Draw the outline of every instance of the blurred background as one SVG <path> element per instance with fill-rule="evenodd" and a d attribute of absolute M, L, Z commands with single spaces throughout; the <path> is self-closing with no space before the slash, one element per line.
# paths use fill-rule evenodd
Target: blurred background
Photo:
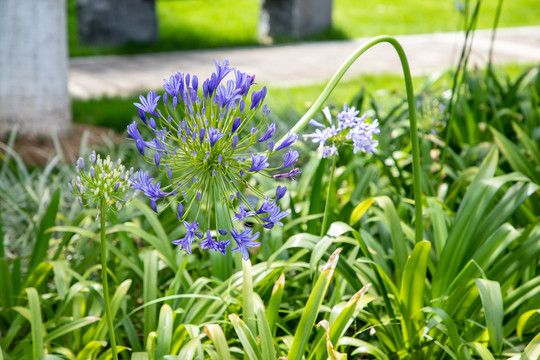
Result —
<path fill-rule="evenodd" d="M 154 0 L 124 0 L 120 1 L 106 0 L 68 0 L 69 56 L 95 55 L 100 54 L 154 52 L 254 45 L 270 42 L 279 43 L 295 41 L 301 38 L 308 40 L 333 40 L 375 36 L 383 34 L 396 35 L 455 31 L 463 29 L 463 20 L 470 5 L 468 1 L 444 0 L 377 0 L 373 1 L 351 0 Z M 540 8 L 536 0 L 522 0 L 508 1 L 488 0 L 482 2 L 477 29 L 492 28 L 498 7 L 502 3 L 498 27 L 540 25 Z M 118 37 L 125 39 L 124 45 L 112 46 L 89 45 L 108 39 L 98 38 L 104 26 L 99 24 L 98 19 L 108 22 L 110 27 L 114 27 L 110 20 L 127 22 L 131 19 L 134 25 L 125 29 L 117 25 L 116 32 L 133 32 Z M 302 23 L 311 31 L 298 30 L 288 23 Z M 78 24 L 81 19 L 85 21 L 82 40 L 78 33 Z M 319 24 L 306 24 L 306 17 Z M 94 38 L 84 35 L 89 32 L 97 33 Z M 148 35 L 155 26 L 154 37 Z M 144 14 L 146 20 L 140 21 Z"/>

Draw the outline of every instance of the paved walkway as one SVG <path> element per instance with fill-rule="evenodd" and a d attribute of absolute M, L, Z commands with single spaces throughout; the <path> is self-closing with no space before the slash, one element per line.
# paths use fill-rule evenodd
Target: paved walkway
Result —
<path fill-rule="evenodd" d="M 256 82 L 276 86 L 285 86 L 321 82 L 330 78 L 345 59 L 368 39 L 363 38 L 354 40 L 302 43 L 262 47 L 239 48 L 197 51 L 190 51 L 137 55 L 83 57 L 71 59 L 69 67 L 69 91 L 72 96 L 82 98 L 100 97 L 104 95 L 125 95 L 150 89 L 159 89 L 168 77 L 177 71 L 195 74 L 201 79 L 208 77 L 214 69 L 213 58 L 221 62 L 227 58 L 232 66 L 250 74 L 256 74 Z M 465 34 L 457 32 L 416 35 L 397 36 L 407 55 L 413 75 L 446 69 L 455 65 L 460 54 Z M 511 63 L 540 64 L 540 26 L 498 29 L 493 54 L 494 63 Z M 364 53 L 345 76 L 356 76 L 365 73 L 401 72 L 401 66 L 396 53 L 389 44 L 380 44 Z M 486 65 L 490 45 L 491 31 L 480 30 L 475 33 L 473 49 L 470 61 L 472 65 Z"/>

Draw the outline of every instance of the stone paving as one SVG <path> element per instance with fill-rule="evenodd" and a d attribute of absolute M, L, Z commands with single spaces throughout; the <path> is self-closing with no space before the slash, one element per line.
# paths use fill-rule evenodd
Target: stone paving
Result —
<path fill-rule="evenodd" d="M 328 80 L 345 60 L 369 38 L 361 38 L 353 40 L 301 43 L 283 45 L 196 51 L 188 51 L 135 55 L 82 57 L 70 59 L 69 72 L 69 92 L 73 97 L 84 98 L 132 94 L 150 89 L 159 89 L 166 78 L 178 71 L 195 74 L 204 80 L 214 70 L 213 58 L 221 62 L 225 59 L 229 59 L 231 66 L 256 75 L 256 81 L 260 84 L 269 84 L 273 86 L 284 86 L 316 83 Z M 397 36 L 408 58 L 413 75 L 429 73 L 438 70 L 445 70 L 455 65 L 462 49 L 464 34 L 460 32 Z M 540 64 L 540 25 L 531 27 L 503 28 L 497 30 L 493 53 L 493 62 L 497 64 L 506 63 Z M 344 77 L 350 77 L 365 74 L 392 72 L 402 72 L 397 54 L 389 44 L 378 44 L 369 50 L 356 61 Z M 475 36 L 469 64 L 482 66 L 487 63 L 491 39 L 491 30 L 477 30 Z"/>

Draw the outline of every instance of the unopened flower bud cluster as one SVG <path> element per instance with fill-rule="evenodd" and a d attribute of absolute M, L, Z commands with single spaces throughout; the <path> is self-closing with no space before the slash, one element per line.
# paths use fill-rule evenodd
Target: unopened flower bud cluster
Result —
<path fill-rule="evenodd" d="M 73 195 L 77 196 L 80 206 L 87 205 L 104 200 L 109 207 L 115 211 L 119 210 L 126 201 L 128 197 L 127 193 L 133 181 L 132 177 L 133 169 L 128 170 L 127 172 L 120 159 L 114 164 L 109 156 L 105 159 L 103 159 L 93 151 L 89 158 L 91 163 L 85 169 L 85 161 L 81 156 L 77 162 L 76 169 L 78 174 L 75 180 L 68 184 L 69 188 Z"/>

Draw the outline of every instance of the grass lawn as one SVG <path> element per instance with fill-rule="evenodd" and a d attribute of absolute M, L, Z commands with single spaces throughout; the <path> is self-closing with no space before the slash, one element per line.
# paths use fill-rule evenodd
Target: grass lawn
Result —
<path fill-rule="evenodd" d="M 127 97 L 106 97 L 88 100 L 72 99 L 72 109 L 74 122 L 109 127 L 121 133 L 125 131 L 127 125 L 137 118 L 137 112 L 132 102 L 139 102 L 138 93 Z M 405 89 L 402 74 L 380 74 L 378 75 L 364 75 L 360 77 L 340 82 L 329 98 L 327 104 L 339 107 L 346 102 L 350 104 L 363 87 L 366 92 L 371 94 L 378 93 L 396 94 L 402 99 L 405 95 Z M 301 116 L 317 98 L 327 84 L 325 83 L 291 87 L 269 87 L 266 102 L 271 110 L 279 117 L 291 120 Z M 501 72 L 513 80 L 522 73 L 526 67 L 522 65 L 507 65 L 496 68 Z M 419 93 L 430 79 L 426 76 L 413 77 L 414 92 Z M 449 88 L 451 78 L 447 75 L 442 75 L 437 81 L 437 86 Z M 140 95 L 148 91 L 140 90 Z M 162 89 L 157 93 L 163 93 Z M 260 87 L 265 84 L 256 85 Z"/>
<path fill-rule="evenodd" d="M 392 35 L 456 31 L 461 29 L 462 14 L 457 9 L 457 3 L 463 3 L 463 1 L 449 0 L 409 0 L 405 1 L 395 0 L 378 0 L 370 2 L 360 2 L 356 0 L 335 0 L 334 5 L 334 25 L 337 31 L 342 33 L 348 38 L 386 34 Z M 499 22 L 499 27 L 510 27 L 540 24 L 540 8 L 537 1 L 531 0 L 518 0 L 516 1 L 504 1 Z M 492 28 L 498 1 L 482 1 L 478 23 L 478 29 Z M 475 5 L 476 1 L 470 1 L 471 5 Z"/>
<path fill-rule="evenodd" d="M 71 56 L 123 53 L 135 53 L 225 47 L 256 45 L 260 1 L 254 0 L 157 0 L 157 11 L 159 23 L 160 41 L 154 44 L 131 44 L 120 47 L 96 47 L 79 44 L 77 38 L 75 0 L 68 0 L 69 47 Z M 408 34 L 444 31 L 452 31 L 460 29 L 461 14 L 457 9 L 455 0 L 410 0 L 406 1 L 390 0 L 368 2 L 355 0 L 334 0 L 334 28 L 309 40 L 330 39 L 342 39 L 385 34 Z M 499 26 L 508 27 L 540 24 L 540 8 L 535 0 L 504 1 Z M 483 1 L 477 28 L 491 28 L 498 1 Z M 283 39 L 280 41 L 291 41 L 291 39 Z"/>
<path fill-rule="evenodd" d="M 107 97 L 87 100 L 73 99 L 72 104 L 73 117 L 75 122 L 108 127 L 120 132 L 125 131 L 126 126 L 138 116 L 132 102 L 139 102 L 138 94 L 126 97 Z M 327 83 L 292 87 L 269 87 L 266 101 L 272 111 L 287 117 L 301 116 L 324 89 Z M 383 74 L 381 75 L 366 75 L 352 80 L 342 81 L 332 93 L 328 104 L 337 106 L 346 102 L 350 103 L 363 86 L 369 92 L 374 92 L 382 89 L 392 92 L 405 94 L 402 75 L 396 74 Z M 414 85 L 416 89 L 420 89 L 428 77 L 414 77 Z M 257 88 L 262 86 L 265 84 L 258 84 Z M 148 90 L 139 92 L 145 94 Z M 161 88 L 158 93 L 164 92 Z"/>

